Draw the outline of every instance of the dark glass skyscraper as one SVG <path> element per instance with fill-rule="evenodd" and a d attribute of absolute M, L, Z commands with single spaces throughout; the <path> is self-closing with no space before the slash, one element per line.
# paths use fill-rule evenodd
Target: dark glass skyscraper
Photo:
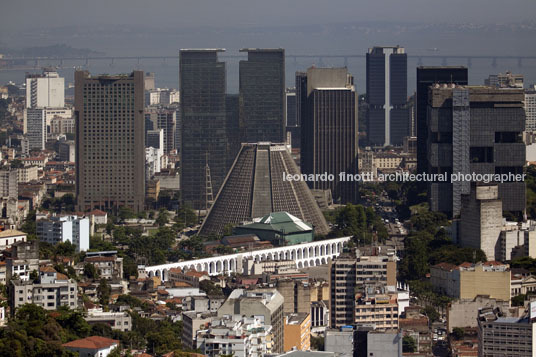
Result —
<path fill-rule="evenodd" d="M 299 100 L 306 103 L 306 116 L 302 111 L 301 122 L 301 171 L 305 174 L 333 174 L 333 180 L 318 180 L 307 182 L 312 189 L 331 190 L 333 199 L 341 203 L 355 202 L 357 198 L 357 182 L 341 181 L 339 176 L 340 172 L 352 175 L 357 174 L 358 131 L 357 126 L 357 98 L 353 82 L 353 77 L 349 75 L 346 68 L 309 68 L 307 72 L 307 92 L 302 94 Z"/>
<path fill-rule="evenodd" d="M 122 206 L 128 206 L 136 212 L 144 210 L 145 189 L 144 110 L 144 72 L 136 71 L 129 75 L 104 75 L 92 77 L 87 71 L 75 71 L 76 157 L 76 189 L 78 210 L 87 211 L 97 208 L 105 210 Z"/>
<path fill-rule="evenodd" d="M 428 196 L 431 210 L 443 212 L 452 217 L 460 214 L 462 195 L 470 195 L 471 181 L 485 180 L 471 175 L 478 174 L 522 175 L 525 162 L 525 145 L 522 140 L 522 134 L 525 128 L 525 115 L 523 106 L 524 94 L 523 89 L 500 89 L 482 86 L 458 86 L 445 84 L 429 87 L 427 114 L 428 131 L 427 140 L 427 152 L 429 161 L 428 174 L 447 174 L 447 182 L 438 180 L 429 183 Z M 506 182 L 498 182 L 499 197 L 502 201 L 503 210 L 520 213 L 525 210 L 525 183 L 514 180 L 505 176 Z M 459 178 L 451 181 L 451 175 L 470 175 L 471 180 Z"/>
<path fill-rule="evenodd" d="M 466 67 L 460 66 L 419 66 L 417 70 L 416 97 L 417 147 L 417 168 L 419 173 L 424 172 L 428 172 L 428 165 L 427 142 L 428 131 L 427 118 L 428 88 L 432 85 L 438 83 L 449 83 L 461 85 L 468 85 L 468 71 Z"/>
<path fill-rule="evenodd" d="M 285 56 L 284 49 L 248 49 L 239 50 L 248 53 L 248 60 L 239 62 L 239 94 L 241 141 L 250 143 L 261 141 L 267 141 L 280 143 L 285 141 L 286 104 L 285 91 Z"/>
<path fill-rule="evenodd" d="M 218 60 L 218 53 L 225 51 L 221 49 L 182 49 L 179 56 L 179 77 L 180 91 L 182 136 L 180 153 L 181 161 L 181 186 L 183 202 L 196 209 L 202 209 L 206 208 L 207 197 L 206 193 L 207 181 L 206 166 L 207 162 L 210 169 L 213 193 L 217 193 L 227 173 L 227 146 L 226 79 L 226 70 L 225 63 Z"/>
<path fill-rule="evenodd" d="M 367 132 L 368 144 L 376 146 L 393 145 L 399 146 L 403 144 L 403 138 L 409 134 L 408 119 L 408 114 L 406 106 L 407 98 L 407 56 L 403 47 L 375 47 L 370 49 L 366 56 L 366 84 L 367 102 L 369 107 L 368 112 Z"/>

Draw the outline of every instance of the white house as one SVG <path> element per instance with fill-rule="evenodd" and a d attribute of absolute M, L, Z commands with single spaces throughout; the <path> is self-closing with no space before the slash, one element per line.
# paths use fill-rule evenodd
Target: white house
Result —
<path fill-rule="evenodd" d="M 119 341 L 99 336 L 93 336 L 82 339 L 76 340 L 61 345 L 68 350 L 73 352 L 78 353 L 79 357 L 107 357 L 115 348 L 119 346 Z"/>

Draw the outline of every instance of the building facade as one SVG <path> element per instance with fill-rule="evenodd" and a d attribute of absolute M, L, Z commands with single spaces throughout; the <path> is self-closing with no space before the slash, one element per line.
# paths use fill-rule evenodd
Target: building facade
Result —
<path fill-rule="evenodd" d="M 144 209 L 145 189 L 144 120 L 144 73 L 136 70 L 129 75 L 110 76 L 106 75 L 93 77 L 86 71 L 75 71 L 75 115 L 77 119 L 76 152 L 76 193 L 78 210 L 84 212 L 98 208 L 104 210 L 126 206 L 137 212 Z"/>
<path fill-rule="evenodd" d="M 283 296 L 274 289 L 265 289 L 249 290 L 235 289 L 218 311 L 218 317 L 222 317 L 226 315 L 239 315 L 247 317 L 260 316 L 264 316 L 264 323 L 272 326 L 273 342 L 274 343 L 272 351 L 275 353 L 282 353 L 284 349 L 284 329 Z"/>
<path fill-rule="evenodd" d="M 468 85 L 468 71 L 466 67 L 458 66 L 436 66 L 432 67 L 426 66 L 419 66 L 417 70 L 416 97 L 416 115 L 417 137 L 417 169 L 419 173 L 428 172 L 429 161 L 427 148 L 428 128 L 427 117 L 428 95 L 428 88 L 433 85 L 439 83 L 450 83 L 460 85 Z"/>
<path fill-rule="evenodd" d="M 248 143 L 263 141 L 278 142 L 285 142 L 286 103 L 285 98 L 285 49 L 266 49 L 244 48 L 239 51 L 248 53 L 248 60 L 239 62 L 239 103 L 241 142 Z"/>
<path fill-rule="evenodd" d="M 65 91 L 65 84 L 64 78 L 60 77 L 56 71 L 45 68 L 42 74 L 26 74 L 26 108 L 62 107 L 65 105 L 64 95 Z"/>
<path fill-rule="evenodd" d="M 488 174 L 491 182 L 498 182 L 499 189 L 499 197 L 502 201 L 503 210 L 522 213 L 525 209 L 525 181 L 516 179 L 516 175 L 522 175 L 525 162 L 525 145 L 522 141 L 522 134 L 525 128 L 525 115 L 523 107 L 524 93 L 519 89 L 500 89 L 489 87 L 479 87 L 439 84 L 429 88 L 428 101 L 427 133 L 428 173 L 446 175 L 448 180 L 442 181 L 439 175 L 434 181 L 428 183 L 428 197 L 431 210 L 443 212 L 453 217 L 460 215 L 462 195 L 470 193 L 471 182 L 484 181 L 483 176 L 479 179 L 476 175 Z M 495 175 L 506 175 L 506 178 L 499 183 Z M 451 175 L 458 177 L 463 174 L 463 179 L 451 180 Z"/>
<path fill-rule="evenodd" d="M 333 180 L 313 180 L 307 182 L 311 189 L 330 190 L 334 201 L 342 203 L 357 202 L 357 183 L 350 180 L 341 180 L 340 173 L 352 176 L 358 173 L 358 161 L 357 98 L 352 76 L 348 73 L 346 68 L 320 68 L 310 67 L 307 72 L 307 94 L 306 99 L 302 96 L 300 102 L 306 101 L 307 112 L 305 116 L 301 111 L 301 173 L 309 175 L 333 174 Z"/>
<path fill-rule="evenodd" d="M 90 226 L 89 218 L 74 216 L 53 216 L 49 218 L 37 220 L 37 229 L 36 233 L 40 241 L 49 243 L 53 245 L 68 241 L 75 246 L 77 252 L 85 251 L 89 250 Z"/>
<path fill-rule="evenodd" d="M 405 136 L 409 135 L 408 111 L 406 106 L 407 98 L 407 55 L 404 48 L 399 46 L 392 47 L 374 47 L 369 49 L 366 58 L 366 88 L 368 108 L 367 135 L 369 145 L 376 146 L 387 146 L 392 145 L 401 146 Z"/>
<path fill-rule="evenodd" d="M 218 60 L 218 53 L 225 51 L 221 49 L 182 49 L 179 55 L 179 73 L 181 112 L 181 143 L 180 152 L 182 172 L 180 176 L 183 201 L 195 209 L 204 209 L 208 208 L 207 180 L 208 182 L 207 165 L 210 170 L 210 178 L 213 195 L 218 192 L 227 173 L 227 141 L 228 135 L 226 122 L 226 70 L 225 63 Z"/>

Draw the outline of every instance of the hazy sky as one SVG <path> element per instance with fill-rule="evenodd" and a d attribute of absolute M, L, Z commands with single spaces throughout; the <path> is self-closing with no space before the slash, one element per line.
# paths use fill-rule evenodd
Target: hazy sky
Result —
<path fill-rule="evenodd" d="M 0 30 L 26 30 L 37 27 L 52 27 L 68 25 L 118 24 L 144 24 L 157 27 L 193 26 L 214 25 L 277 25 L 323 23 L 336 23 L 356 21 L 387 21 L 391 20 L 429 23 L 433 22 L 452 23 L 468 22 L 479 23 L 500 23 L 530 21 L 536 19 L 536 0 L 530 0 L 209 0 L 60 0 L 3 0 L 0 15 Z"/>

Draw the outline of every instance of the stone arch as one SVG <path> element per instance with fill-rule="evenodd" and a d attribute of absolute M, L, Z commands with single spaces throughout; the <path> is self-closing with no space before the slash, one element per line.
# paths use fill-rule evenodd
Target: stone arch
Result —
<path fill-rule="evenodd" d="M 295 250 L 291 250 L 290 254 L 290 258 L 291 260 L 295 260 L 296 251 Z"/>
<path fill-rule="evenodd" d="M 303 268 L 303 266 L 302 262 L 298 262 L 298 267 L 299 269 Z"/>
<path fill-rule="evenodd" d="M 234 272 L 236 271 L 235 264 L 235 258 L 234 258 L 230 260 L 229 264 L 230 268 L 229 267 L 230 271 Z"/>
<path fill-rule="evenodd" d="M 166 270 L 165 268 L 162 272 L 162 280 L 165 281 L 169 280 L 169 276 L 167 268 Z"/>
<path fill-rule="evenodd" d="M 315 263 L 316 266 L 321 265 L 321 262 L 319 258 L 316 258 Z"/>
<path fill-rule="evenodd" d="M 155 276 L 154 273 L 154 271 L 149 271 L 148 274 L 149 277 L 151 278 Z"/>
<path fill-rule="evenodd" d="M 325 257 L 322 257 L 321 260 L 321 264 L 323 265 L 327 264 L 327 261 Z"/>
<path fill-rule="evenodd" d="M 308 255 L 307 257 L 309 258 L 313 256 L 313 249 L 314 248 L 310 247 L 308 249 Z"/>
<path fill-rule="evenodd" d="M 209 265 L 209 269 L 208 273 L 211 274 L 215 273 L 215 264 L 214 262 L 210 262 Z"/>
<path fill-rule="evenodd" d="M 260 261 L 266 261 L 267 259 L 266 258 L 266 254 L 264 253 L 262 254 L 260 259 L 262 260 Z"/>
<path fill-rule="evenodd" d="M 202 266 L 199 262 L 196 266 L 195 270 L 199 272 L 202 271 Z"/>
<path fill-rule="evenodd" d="M 321 245 L 320 248 L 320 255 L 323 256 L 325 255 L 325 245 Z"/>
<path fill-rule="evenodd" d="M 205 262 L 203 265 L 203 271 L 204 271 L 208 273 L 209 271 L 209 266 L 208 262 Z"/>
<path fill-rule="evenodd" d="M 155 272 L 155 276 L 160 278 L 161 276 L 161 271 L 160 270 L 156 270 Z"/>
<path fill-rule="evenodd" d="M 222 261 L 218 260 L 216 263 L 216 273 L 220 273 L 222 270 Z"/>
<path fill-rule="evenodd" d="M 303 255 L 303 253 L 302 249 L 297 249 L 297 251 L 296 256 L 297 254 L 297 259 L 302 259 Z"/>
<path fill-rule="evenodd" d="M 314 259 L 310 259 L 309 266 L 312 267 L 317 266 L 315 264 L 315 260 Z"/>
<path fill-rule="evenodd" d="M 319 248 L 320 247 L 316 246 L 314 248 L 314 255 L 312 256 L 316 257 L 320 254 L 318 254 L 319 252 Z"/>
<path fill-rule="evenodd" d="M 224 272 L 228 272 L 229 270 L 229 262 L 228 260 L 224 260 L 223 263 L 223 270 Z"/>
<path fill-rule="evenodd" d="M 309 266 L 308 261 L 305 261 L 303 264 L 304 268 L 307 268 Z"/>

